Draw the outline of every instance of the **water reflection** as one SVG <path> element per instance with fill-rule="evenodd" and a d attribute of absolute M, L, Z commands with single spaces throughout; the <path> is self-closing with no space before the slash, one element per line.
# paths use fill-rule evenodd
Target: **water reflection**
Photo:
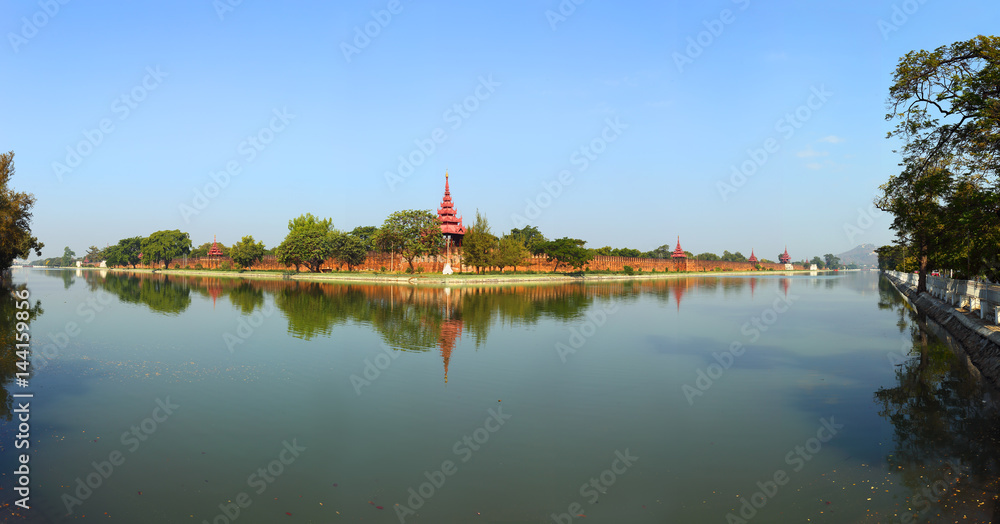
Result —
<path fill-rule="evenodd" d="M 748 291 L 751 299 L 765 288 L 775 289 L 787 295 L 792 279 L 778 276 L 752 277 L 708 277 L 589 282 L 560 285 L 522 284 L 448 288 L 444 287 L 365 284 L 334 284 L 276 279 L 243 279 L 137 273 L 85 271 L 83 277 L 90 289 L 107 291 L 126 303 L 146 306 L 153 312 L 172 315 L 181 314 L 192 305 L 192 293 L 211 300 L 215 309 L 225 299 L 243 315 L 249 315 L 264 307 L 269 295 L 288 323 L 287 333 L 304 340 L 332 336 L 334 327 L 350 323 L 371 327 L 389 347 L 405 351 L 440 351 L 447 377 L 448 362 L 458 340 L 465 336 L 478 348 L 485 343 L 494 327 L 531 326 L 544 319 L 572 322 L 582 321 L 587 310 L 599 302 L 630 303 L 645 295 L 681 310 L 681 302 L 692 296 L 721 293 L 727 296 L 739 296 Z"/>
<path fill-rule="evenodd" d="M 968 358 L 940 327 L 914 310 L 884 277 L 878 282 L 879 308 L 895 310 L 900 314 L 899 331 L 907 336 L 907 343 L 896 359 L 895 385 L 878 389 L 874 396 L 880 415 L 893 424 L 895 449 L 885 457 L 890 469 L 902 478 L 895 482 L 904 486 L 911 492 L 906 505 L 915 522 L 952 522 L 960 520 L 978 522 L 1000 522 L 1000 506 L 996 501 L 1000 471 L 1000 420 L 997 416 L 1000 400 L 995 389 L 981 379 Z M 978 508 L 981 514 L 969 514 L 969 508 Z"/>
<path fill-rule="evenodd" d="M 13 399 L 12 394 L 18 392 L 12 390 L 17 372 L 26 372 L 16 366 L 19 359 L 17 346 L 19 333 L 17 329 L 18 320 L 15 313 L 25 311 L 29 313 L 27 322 L 28 326 L 43 313 L 40 302 L 29 297 L 28 302 L 29 308 L 18 309 L 17 305 L 24 302 L 14 297 L 13 292 L 22 292 L 27 288 L 24 284 L 13 286 L 9 277 L 0 277 L 0 292 L 4 293 L 0 301 L 0 353 L 0 399 L 0 418 L 11 421 Z M 27 370 L 29 383 L 33 371 L 29 365 Z M 27 332 L 30 338 L 36 338 L 29 328 Z M 36 344 L 30 344 L 33 349 Z"/>

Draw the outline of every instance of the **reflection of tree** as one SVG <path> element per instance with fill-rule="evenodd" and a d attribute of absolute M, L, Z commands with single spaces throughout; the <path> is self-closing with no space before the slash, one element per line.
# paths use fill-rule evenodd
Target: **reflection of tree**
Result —
<path fill-rule="evenodd" d="M 55 278 L 61 278 L 63 281 L 64 289 L 69 289 L 75 281 L 75 276 L 72 270 L 55 269 L 51 270 L 40 271 L 43 275 Z"/>
<path fill-rule="evenodd" d="M 901 329 L 910 331 L 906 350 L 911 358 L 897 365 L 895 386 L 880 389 L 874 394 L 881 416 L 893 423 L 895 448 L 887 458 L 890 470 L 902 476 L 901 484 L 914 491 L 909 506 L 919 522 L 927 522 L 932 514 L 942 522 L 978 518 L 968 512 L 979 507 L 981 522 L 1000 522 L 1000 504 L 995 500 L 1000 472 L 1000 422 L 998 418 L 996 392 L 976 375 L 970 374 L 968 357 L 958 353 L 928 332 L 931 327 L 899 297 L 891 297 L 895 291 L 880 284 L 879 309 L 895 308 L 901 315 Z M 941 496 L 927 497 L 925 489 L 939 480 L 949 487 Z M 951 464 L 961 464 L 957 481 Z"/>
<path fill-rule="evenodd" d="M 238 286 L 229 291 L 229 301 L 244 314 L 249 315 L 257 308 L 262 308 L 264 305 L 264 293 L 262 289 L 256 288 L 248 282 L 241 282 Z"/>
<path fill-rule="evenodd" d="M 17 309 L 18 302 L 12 294 L 15 290 L 19 292 L 25 289 L 25 285 L 12 285 L 10 281 L 0 276 L 0 291 L 3 295 L 0 299 L 0 417 L 6 420 L 11 420 L 12 403 L 13 399 L 8 389 L 16 377 L 16 373 L 25 371 L 17 367 L 18 357 L 17 338 L 18 332 L 16 328 L 18 321 L 15 316 L 18 311 L 29 311 L 29 324 L 41 315 L 43 311 L 38 300 L 32 301 L 29 296 L 29 309 Z M 38 334 L 29 331 L 29 352 L 39 348 L 40 344 L 35 341 Z M 28 369 L 29 379 L 32 369 L 29 363 Z"/>
<path fill-rule="evenodd" d="M 288 321 L 288 332 L 298 338 L 308 340 L 318 335 L 330 335 L 333 325 L 344 321 L 349 312 L 345 307 L 350 302 L 343 297 L 339 300 L 328 300 L 323 291 L 323 285 L 316 283 L 297 282 L 291 287 L 287 287 L 279 291 L 275 296 L 275 306 L 285 314 Z"/>
<path fill-rule="evenodd" d="M 191 304 L 190 287 L 180 282 L 175 282 L 165 275 L 151 275 L 142 277 L 132 274 L 123 274 L 109 275 L 104 278 L 87 271 L 88 283 L 92 289 L 101 289 L 113 294 L 120 300 L 126 303 L 143 304 L 155 312 L 171 315 L 176 315 L 186 310 Z"/>

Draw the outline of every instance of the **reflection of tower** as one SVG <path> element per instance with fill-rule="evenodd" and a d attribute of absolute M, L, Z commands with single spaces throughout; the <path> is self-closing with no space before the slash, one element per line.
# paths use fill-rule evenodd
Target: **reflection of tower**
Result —
<path fill-rule="evenodd" d="M 757 278 L 751 278 L 750 281 L 751 295 L 751 299 L 753 299 L 755 289 L 757 282 L 756 283 Z"/>
<path fill-rule="evenodd" d="M 678 313 L 679 311 L 679 307 L 684 293 L 686 289 L 686 283 L 687 279 L 678 280 L 674 288 L 674 294 L 676 302 L 677 308 Z"/>
<path fill-rule="evenodd" d="M 787 298 L 789 285 L 790 284 L 789 279 L 785 278 L 781 278 L 783 279 L 780 279 L 780 283 L 783 289 L 784 293 L 784 294 Z"/>
<path fill-rule="evenodd" d="M 450 357 L 455 345 L 457 339 L 461 337 L 464 322 L 460 319 L 453 319 L 450 296 L 451 292 L 451 288 L 445 288 L 445 315 L 442 324 L 438 342 L 444 366 L 444 374 L 445 384 L 448 380 L 448 369 L 450 361 Z"/>
<path fill-rule="evenodd" d="M 217 279 L 209 279 L 206 286 L 208 294 L 212 297 L 213 305 L 213 309 L 215 309 L 216 302 L 217 298 L 221 296 L 223 292 L 221 285 Z"/>
<path fill-rule="evenodd" d="M 459 319 L 448 319 L 443 321 L 438 341 L 444 366 L 444 379 L 446 384 L 448 380 L 448 370 L 450 361 L 450 357 L 457 341 L 461 336 L 463 325 L 463 321 Z"/>

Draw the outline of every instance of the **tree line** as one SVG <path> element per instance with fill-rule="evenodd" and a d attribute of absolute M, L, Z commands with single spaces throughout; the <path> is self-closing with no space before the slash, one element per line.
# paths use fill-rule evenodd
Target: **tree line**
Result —
<path fill-rule="evenodd" d="M 886 136 L 900 140 L 901 170 L 881 186 L 875 205 L 893 216 L 894 243 L 877 249 L 880 268 L 919 272 L 918 292 L 926 292 L 926 277 L 930 267 L 949 268 L 960 278 L 1000 279 L 1000 188 L 998 184 L 1000 149 L 1000 38 L 993 36 L 978 36 L 931 50 L 911 51 L 899 60 L 889 90 L 886 119 L 896 125 Z"/>
<path fill-rule="evenodd" d="M 287 235 L 279 245 L 268 250 L 250 234 L 231 246 L 217 243 L 222 253 L 241 269 L 249 268 L 268 255 L 274 255 L 279 263 L 299 271 L 303 268 L 317 272 L 326 260 L 334 259 L 351 271 L 364 263 L 370 251 L 398 256 L 407 262 L 409 272 L 413 272 L 416 257 L 440 254 L 447 246 L 437 216 L 432 210 L 403 210 L 390 214 L 381 226 L 359 226 L 348 232 L 335 229 L 330 218 L 323 219 L 307 213 L 289 221 Z M 671 258 L 672 250 L 667 243 L 647 252 L 631 248 L 585 248 L 586 240 L 565 237 L 549 240 L 535 226 L 527 226 L 499 236 L 493 234 L 487 220 L 477 211 L 475 223 L 467 230 L 463 240 L 463 262 L 476 268 L 477 272 L 523 267 L 532 256 L 544 254 L 557 270 L 561 266 L 582 270 L 595 256 L 609 256 L 647 258 Z M 173 259 L 189 256 L 195 258 L 207 256 L 212 244 L 208 243 L 193 248 L 189 234 L 176 229 L 157 231 L 146 237 L 137 236 L 120 239 L 116 244 L 101 248 L 91 245 L 82 260 L 94 264 L 104 260 L 110 267 L 134 267 L 139 264 L 165 266 Z M 35 198 L 32 194 L 16 192 L 7 184 L 14 173 L 13 152 L 0 154 L 0 272 L 9 269 L 15 259 L 28 257 L 33 250 L 39 256 L 44 245 L 31 235 L 30 224 Z M 33 261 L 33 265 L 70 267 L 77 261 L 76 253 L 67 246 L 62 256 Z M 746 262 L 746 256 L 724 250 L 722 257 L 711 253 L 684 253 L 689 259 Z"/>

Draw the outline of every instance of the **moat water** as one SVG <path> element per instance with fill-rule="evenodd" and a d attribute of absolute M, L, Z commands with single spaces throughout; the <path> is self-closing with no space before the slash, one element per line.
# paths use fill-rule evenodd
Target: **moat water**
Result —
<path fill-rule="evenodd" d="M 32 522 L 95 520 L 133 523 L 410 522 L 416 523 L 971 522 L 1000 521 L 997 497 L 1000 451 L 997 395 L 934 325 L 928 325 L 878 273 L 772 275 L 454 288 L 315 283 L 23 269 L 13 271 L 14 284 L 28 290 L 34 311 L 30 326 L 34 358 L 28 387 L 17 387 L 14 345 L 16 303 L 8 296 L 2 306 L 4 422 L 0 422 L 3 508 Z M 18 404 L 30 392 L 30 510 L 16 507 Z"/>

